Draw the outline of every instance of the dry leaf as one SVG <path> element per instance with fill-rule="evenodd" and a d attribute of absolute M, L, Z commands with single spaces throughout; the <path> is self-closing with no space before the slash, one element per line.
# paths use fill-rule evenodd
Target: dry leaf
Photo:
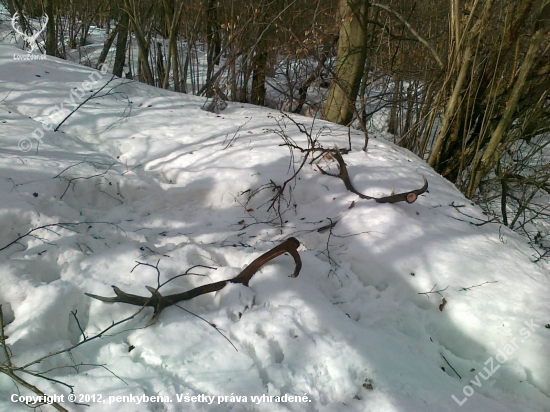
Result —
<path fill-rule="evenodd" d="M 368 390 L 373 390 L 373 385 L 370 383 L 365 383 L 364 382 L 363 387 Z"/>
<path fill-rule="evenodd" d="M 251 212 L 255 210 L 251 208 L 246 210 L 247 212 Z"/>
<path fill-rule="evenodd" d="M 348 209 L 350 209 L 354 207 L 355 205 L 355 201 L 352 201 L 352 202 L 349 207 Z"/>
<path fill-rule="evenodd" d="M 445 298 L 442 298 L 441 304 L 439 306 L 439 310 L 442 311 L 445 306 L 447 302 Z"/>
<path fill-rule="evenodd" d="M 245 222 L 244 218 L 243 220 L 239 221 L 238 224 L 241 225 L 245 223 Z"/>

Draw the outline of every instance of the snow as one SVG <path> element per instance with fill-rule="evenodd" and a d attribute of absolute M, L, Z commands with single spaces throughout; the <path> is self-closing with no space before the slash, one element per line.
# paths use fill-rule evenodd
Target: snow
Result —
<path fill-rule="evenodd" d="M 161 287 L 165 295 L 233 277 L 260 255 L 293 235 L 301 242 L 302 271 L 296 279 L 288 277 L 294 269 L 291 257 L 283 255 L 266 264 L 252 279 L 249 286 L 231 285 L 216 293 L 201 296 L 179 305 L 216 325 L 230 343 L 209 324 L 177 307 L 165 308 L 156 324 L 145 328 L 153 312 L 149 308 L 95 340 L 33 366 L 34 371 L 52 370 L 46 376 L 74 385 L 75 394 L 110 396 L 165 396 L 172 402 L 87 402 L 89 407 L 63 402 L 70 411 L 406 411 L 550 411 L 550 321 L 548 265 L 532 263 L 532 251 L 524 238 L 497 224 L 473 225 L 488 219 L 454 187 L 413 154 L 386 141 L 371 137 L 367 153 L 361 151 L 363 137 L 352 133 L 352 153 L 343 156 L 356 189 L 372 197 L 419 188 L 425 175 L 430 189 L 414 203 L 379 204 L 348 192 L 341 180 L 319 173 L 317 166 L 306 163 L 292 191 L 291 206 L 283 215 L 283 227 L 268 208 L 273 193 L 269 188 L 248 199 L 251 192 L 272 181 L 281 184 L 293 174 L 289 152 L 276 132 L 282 124 L 286 134 L 305 148 L 305 136 L 278 112 L 234 102 L 218 115 L 201 110 L 205 100 L 115 78 L 104 90 L 110 94 L 87 101 L 56 132 L 43 127 L 64 101 L 84 101 L 75 90 L 94 73 L 99 80 L 84 91 L 88 97 L 109 81 L 110 75 L 48 56 L 47 61 L 16 61 L 12 55 L 26 53 L 11 45 L 0 45 L 0 249 L 35 227 L 62 222 L 83 224 L 39 230 L 0 252 L 0 296 L 13 363 L 19 366 L 82 341 L 82 334 L 71 312 L 75 312 L 84 334 L 90 337 L 140 309 L 134 305 L 102 303 L 83 294 L 113 296 L 112 284 L 129 293 L 149 296 L 145 286 L 157 285 L 157 270 L 137 263 L 158 264 L 161 283 L 195 265 L 213 266 L 193 270 L 205 276 L 183 276 Z M 347 147 L 348 129 L 295 115 L 294 120 L 319 131 L 324 147 Z M 28 410 L 23 404 L 9 401 L 17 389 L 11 379 L 0 373 L 0 410 Z M 50 394 L 69 394 L 64 386 L 23 374 L 23 378 Z M 287 395 L 306 396 L 310 402 L 252 402 L 252 397 Z M 178 401 L 177 395 L 216 397 L 212 403 Z M 336 172 L 335 162 L 323 159 L 320 167 Z M 33 146 L 24 153 L 19 145 L 24 138 Z M 40 144 L 33 136 L 37 129 L 44 131 Z M 316 230 L 337 220 L 333 230 Z M 448 301 L 440 312 L 441 297 Z M 20 386 L 21 395 L 32 394 Z"/>

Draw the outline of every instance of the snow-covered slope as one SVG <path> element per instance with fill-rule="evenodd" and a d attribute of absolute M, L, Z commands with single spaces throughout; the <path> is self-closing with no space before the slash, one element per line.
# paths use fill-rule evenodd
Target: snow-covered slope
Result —
<path fill-rule="evenodd" d="M 263 189 L 246 204 L 251 192 L 272 181 L 280 184 L 291 175 L 289 148 L 281 146 L 279 112 L 234 103 L 218 115 L 200 110 L 205 100 L 116 79 L 102 89 L 111 76 L 50 57 L 45 61 L 13 60 L 21 50 L 0 44 L 0 249 L 35 227 L 62 222 L 87 223 L 64 228 L 54 227 L 37 231 L 0 251 L 0 296 L 13 363 L 20 365 L 83 340 L 75 314 L 85 335 L 91 336 L 140 309 L 133 305 L 104 303 L 84 296 L 85 292 L 112 297 L 112 284 L 127 292 L 147 296 L 146 285 L 157 286 L 157 270 L 137 263 L 159 264 L 160 283 L 198 264 L 217 268 L 193 270 L 206 276 L 184 276 L 162 287 L 162 293 L 174 293 L 235 276 L 250 262 L 292 235 L 300 240 L 303 268 L 298 278 L 291 278 L 293 259 L 283 255 L 265 265 L 247 287 L 237 284 L 179 305 L 216 325 L 235 348 L 209 324 L 175 306 L 164 310 L 157 324 L 145 327 L 153 312 L 150 308 L 92 342 L 34 365 L 34 371 L 52 370 L 46 376 L 74 385 L 74 394 L 99 394 L 107 403 L 86 401 L 91 407 L 63 403 L 70 410 L 115 411 L 424 411 L 550 411 L 550 306 L 550 284 L 547 268 L 531 263 L 531 252 L 524 239 L 498 224 L 473 225 L 487 219 L 480 210 L 412 153 L 373 137 L 365 154 L 361 136 L 352 135 L 352 152 L 344 157 L 356 189 L 377 197 L 420 187 L 426 175 L 430 189 L 414 203 L 378 204 L 349 193 L 341 180 L 321 174 L 315 165 L 306 164 L 292 192 L 291 204 L 280 229 L 267 202 L 274 192 Z M 347 145 L 347 129 L 316 120 L 313 133 L 323 128 L 320 139 L 326 147 Z M 10 378 L 0 374 L 0 410 L 28 410 L 9 399 L 18 390 Z M 52 130 L 62 119 L 49 116 L 63 103 L 67 113 L 97 92 L 54 132 L 41 124 L 51 120 Z M 27 375 L 22 376 L 49 394 L 69 394 L 67 387 Z M 109 402 L 109 396 L 167 396 L 162 403 Z M 251 399 L 263 395 L 299 395 L 302 402 L 269 402 Z M 305 148 L 305 136 L 288 121 L 285 132 Z M 212 403 L 185 402 L 185 395 L 214 397 Z M 334 162 L 323 158 L 322 167 L 336 171 Z M 294 117 L 309 128 L 313 119 Z M 332 230 L 316 230 L 338 220 Z M 447 302 L 440 311 L 442 296 Z"/>

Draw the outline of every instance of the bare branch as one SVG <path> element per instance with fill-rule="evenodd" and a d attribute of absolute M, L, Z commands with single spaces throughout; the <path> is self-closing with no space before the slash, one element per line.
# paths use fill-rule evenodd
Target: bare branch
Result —
<path fill-rule="evenodd" d="M 397 12 L 386 5 L 381 4 L 377 3 L 370 3 L 371 6 L 379 8 L 384 10 L 392 14 L 403 23 L 413 36 L 415 36 L 418 40 L 420 42 L 426 46 L 442 70 L 444 67 L 441 59 L 433 47 L 414 29 L 406 19 Z"/>

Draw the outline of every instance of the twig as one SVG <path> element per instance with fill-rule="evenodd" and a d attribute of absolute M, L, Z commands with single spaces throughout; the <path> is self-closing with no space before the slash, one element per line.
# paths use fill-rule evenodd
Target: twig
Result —
<path fill-rule="evenodd" d="M 330 218 L 326 218 L 330 221 L 330 224 L 324 226 L 316 230 L 317 232 L 322 233 L 326 231 L 327 230 L 331 229 L 336 226 L 336 225 L 339 221 L 337 220 L 333 222 Z"/>
<path fill-rule="evenodd" d="M 77 316 L 77 310 L 73 311 L 71 311 L 71 313 L 73 316 L 75 320 L 83 338 L 85 341 L 86 337 L 82 327 L 81 326 Z"/>
<path fill-rule="evenodd" d="M 238 350 L 231 340 L 225 335 L 222 332 L 217 326 L 199 315 L 177 304 L 173 305 L 192 315 L 198 318 L 206 323 L 210 326 L 214 328 L 224 339 L 228 341 L 233 348 L 238 352 Z"/>
<path fill-rule="evenodd" d="M 71 116 L 82 106 L 87 102 L 92 99 L 116 78 L 114 74 L 102 87 L 88 97 L 82 102 L 72 111 L 54 128 L 54 133 L 55 131 L 56 133 L 63 123 L 68 120 L 70 116 Z"/>
<path fill-rule="evenodd" d="M 105 178 L 105 176 L 112 168 L 116 164 L 112 164 L 108 165 L 108 169 L 101 173 L 97 173 L 89 176 L 86 176 L 76 177 L 68 179 L 60 174 L 53 178 L 55 178 L 59 177 L 64 179 L 68 182 L 67 186 L 64 191 L 60 198 L 61 201 L 65 195 L 72 184 L 73 186 L 73 192 L 74 190 L 74 181 L 82 179 L 83 180 L 88 180 L 97 177 L 101 177 Z M 86 162 L 89 163 L 95 168 L 97 166 L 92 162 Z M 123 203 L 120 199 L 116 199 L 118 200 L 122 203 Z"/>
<path fill-rule="evenodd" d="M 482 219 L 471 216 L 459 210 L 459 208 L 462 208 L 466 206 L 464 205 L 455 205 L 453 201 L 449 206 L 453 207 L 456 211 L 462 215 L 472 219 L 475 219 L 481 221 L 481 223 L 476 223 L 468 221 L 451 216 L 448 216 L 456 220 L 468 223 L 475 226 L 479 227 L 489 223 L 499 222 L 497 217 L 493 217 L 493 218 L 487 221 L 485 221 Z"/>
<path fill-rule="evenodd" d="M 486 281 L 484 283 L 468 287 L 462 288 L 458 291 L 464 291 L 471 290 L 473 288 L 482 286 L 486 284 L 492 283 L 496 283 L 499 281 Z"/>
<path fill-rule="evenodd" d="M 429 292 L 421 292 L 417 294 L 423 294 L 427 296 L 429 299 L 429 294 L 438 294 L 441 296 L 442 296 L 440 292 L 442 292 L 448 289 L 449 286 L 448 286 L 443 289 L 438 290 L 434 290 L 437 285 L 436 283 Z"/>
<path fill-rule="evenodd" d="M 222 150 L 225 150 L 231 146 L 237 140 L 239 136 L 237 136 L 237 135 L 241 129 L 249 123 L 252 119 L 252 117 L 250 117 L 244 124 L 240 125 L 233 135 L 229 142 L 224 147 Z M 228 135 L 227 134 L 222 144 L 223 145 L 225 144 Z"/>
<path fill-rule="evenodd" d="M 461 377 L 453 367 L 448 361 L 442 353 L 441 355 L 450 368 L 451 368 L 460 379 L 462 379 Z"/>
<path fill-rule="evenodd" d="M 175 276 L 171 278 L 159 285 L 157 290 L 159 289 L 166 284 L 176 279 L 181 277 L 190 275 L 201 276 L 207 276 L 206 274 L 202 274 L 190 273 L 191 270 L 195 268 L 200 267 L 213 270 L 217 270 L 217 268 L 199 264 L 198 264 L 189 268 L 185 273 L 178 275 Z"/>
<path fill-rule="evenodd" d="M 11 361 L 11 357 L 7 348 L 3 317 L 2 305 L 0 303 L 0 340 L 6 359 L 6 366 L 0 364 L 0 372 L 10 377 L 14 381 L 25 387 L 40 396 L 46 399 L 47 395 L 35 386 L 29 383 L 14 373 L 15 370 L 20 370 L 25 373 L 33 375 L 33 373 L 28 371 L 23 370 L 20 368 L 16 368 Z M 68 412 L 68 410 L 56 402 L 52 402 L 51 405 L 60 412 Z M 72 393 L 72 387 L 59 381 L 54 381 L 70 387 Z M 37 376 L 45 379 L 52 380 L 52 379 L 41 376 Z"/>
<path fill-rule="evenodd" d="M 69 230 L 69 228 L 63 226 L 76 226 L 86 224 L 88 225 L 93 224 L 103 224 L 115 226 L 118 229 L 126 233 L 124 230 L 117 225 L 113 223 L 107 222 L 98 222 L 90 221 L 88 222 L 76 222 L 78 223 L 62 222 L 53 224 L 43 225 L 32 229 L 25 234 L 20 236 L 13 241 L 8 244 L 0 249 L 1 252 L 6 249 L 12 245 L 18 243 L 22 239 L 30 235 L 34 232 L 38 230 L 45 229 L 52 227 L 60 227 L 64 229 Z"/>
<path fill-rule="evenodd" d="M 131 273 L 133 273 L 134 269 L 139 266 L 141 265 L 150 267 L 155 269 L 157 273 L 157 291 L 159 287 L 160 289 L 160 271 L 158 267 L 158 266 L 160 262 L 160 258 L 155 266 L 147 263 L 144 263 L 136 261 L 136 265 L 134 266 L 130 272 Z"/>

